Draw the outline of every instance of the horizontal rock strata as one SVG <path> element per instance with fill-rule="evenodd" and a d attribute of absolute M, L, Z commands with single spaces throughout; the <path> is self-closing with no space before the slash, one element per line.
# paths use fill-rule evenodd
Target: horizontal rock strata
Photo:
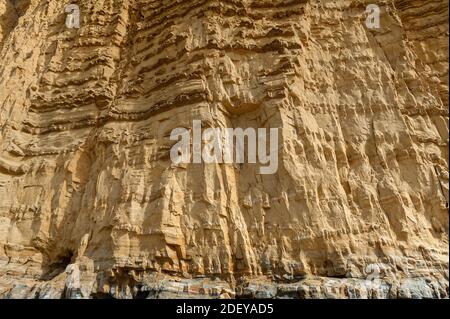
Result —
<path fill-rule="evenodd" d="M 65 2 L 54 0 L 0 0 L 0 298 L 168 298 L 177 297 L 406 298 L 448 298 L 448 113 L 448 0 L 298 0 L 74 0 L 81 12 L 80 28 L 66 28 Z M 170 132 L 177 127 L 191 128 L 193 120 L 201 120 L 204 126 L 223 128 L 280 128 L 279 167 L 275 175 L 260 175 L 259 164 L 197 164 L 175 165 L 170 158 Z M 380 29 L 366 27 L 366 6 L 373 2 L 381 8 Z M 375 264 L 381 284 L 375 289 L 366 278 L 373 274 Z"/>

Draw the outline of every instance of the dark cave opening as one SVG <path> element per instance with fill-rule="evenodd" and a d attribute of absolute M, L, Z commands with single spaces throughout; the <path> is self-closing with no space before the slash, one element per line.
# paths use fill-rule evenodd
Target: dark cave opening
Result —
<path fill-rule="evenodd" d="M 66 250 L 66 251 L 56 257 L 54 262 L 51 263 L 45 267 L 45 272 L 44 270 L 43 274 L 40 279 L 46 281 L 51 280 L 60 274 L 64 272 L 66 268 L 72 261 L 74 254 L 74 252 L 70 250 Z"/>

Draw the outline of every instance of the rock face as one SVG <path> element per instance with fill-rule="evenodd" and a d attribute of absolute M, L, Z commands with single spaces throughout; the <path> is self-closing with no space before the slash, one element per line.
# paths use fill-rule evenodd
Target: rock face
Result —
<path fill-rule="evenodd" d="M 53 0 L 0 0 L 0 298 L 166 298 L 177 297 L 408 298 L 444 298 L 448 296 L 448 182 L 448 31 L 448 0 L 298 0 L 74 0 L 81 12 L 79 29 L 66 27 L 65 1 Z M 193 120 L 201 120 L 204 126 L 223 128 L 279 128 L 279 170 L 273 175 L 260 175 L 259 164 L 174 164 L 169 157 L 171 131 L 178 127 L 191 128 Z M 366 24 L 366 6 L 372 2 L 381 8 L 380 29 L 369 29 Z"/>

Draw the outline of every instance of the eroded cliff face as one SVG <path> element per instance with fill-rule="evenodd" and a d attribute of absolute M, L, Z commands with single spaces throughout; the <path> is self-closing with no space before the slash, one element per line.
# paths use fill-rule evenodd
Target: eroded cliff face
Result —
<path fill-rule="evenodd" d="M 73 0 L 81 9 L 80 30 L 65 27 L 67 1 L 48 0 L 0 1 L 0 296 L 9 298 L 109 297 L 130 298 L 189 296 L 220 297 L 246 296 L 253 297 L 448 297 L 448 0 L 392 0 L 386 1 L 332 0 L 181 0 Z M 192 128 L 192 120 L 201 120 L 203 125 L 221 128 L 280 128 L 279 167 L 275 175 L 260 175 L 258 164 L 196 164 L 174 165 L 170 158 L 170 132 L 177 127 Z M 381 29 L 367 29 L 365 9 L 370 2 L 381 7 Z M 372 264 L 380 266 L 381 287 L 372 289 L 362 285 Z"/>

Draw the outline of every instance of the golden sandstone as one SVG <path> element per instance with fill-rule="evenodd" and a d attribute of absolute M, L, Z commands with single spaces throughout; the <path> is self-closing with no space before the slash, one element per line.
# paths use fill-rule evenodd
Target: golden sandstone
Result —
<path fill-rule="evenodd" d="M 66 1 L 53 0 L 0 0 L 0 298 L 170 298 L 179 297 L 232 298 L 236 296 L 254 298 L 448 298 L 448 184 L 448 65 L 448 0 L 79 0 L 79 29 Z M 261 163 L 174 163 L 171 159 L 171 132 L 177 128 L 191 129 L 195 120 L 210 128 L 278 128 L 278 166 L 275 174 L 260 174 Z M 368 28 L 366 7 L 372 3 L 380 8 L 379 28 Z"/>

